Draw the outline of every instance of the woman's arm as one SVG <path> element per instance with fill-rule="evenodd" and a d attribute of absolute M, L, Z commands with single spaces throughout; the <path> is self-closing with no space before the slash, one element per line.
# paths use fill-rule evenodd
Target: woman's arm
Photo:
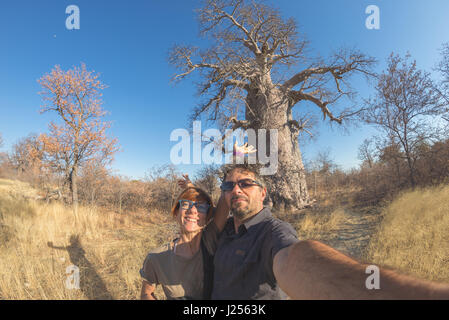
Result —
<path fill-rule="evenodd" d="M 216 210 L 214 217 L 214 222 L 220 232 L 223 230 L 229 215 L 230 208 L 228 204 L 226 203 L 223 192 L 221 192 L 221 195 L 217 205 Z M 233 149 L 234 161 L 238 157 L 244 157 L 245 155 L 253 153 L 257 151 L 252 145 L 248 146 L 248 142 L 241 146 L 238 146 L 237 141 L 234 145 Z"/>
<path fill-rule="evenodd" d="M 189 178 L 188 174 L 187 173 L 182 175 L 183 179 L 179 179 L 178 181 L 178 185 L 181 189 L 185 189 L 191 187 L 195 187 L 194 185 Z"/>
<path fill-rule="evenodd" d="M 156 288 L 156 286 L 149 283 L 149 282 L 145 280 L 144 279 L 142 283 L 141 296 L 141 300 L 157 300 L 155 296 L 154 297 L 154 292 Z"/>
<path fill-rule="evenodd" d="M 47 246 L 50 248 L 61 250 L 67 250 L 68 248 L 69 247 L 61 246 L 55 246 L 54 247 L 53 242 L 47 242 Z"/>
<path fill-rule="evenodd" d="M 226 202 L 224 197 L 224 193 L 222 192 L 217 205 L 213 220 L 215 224 L 219 231 L 220 232 L 223 230 L 225 225 L 228 218 L 229 213 L 230 209 Z"/>

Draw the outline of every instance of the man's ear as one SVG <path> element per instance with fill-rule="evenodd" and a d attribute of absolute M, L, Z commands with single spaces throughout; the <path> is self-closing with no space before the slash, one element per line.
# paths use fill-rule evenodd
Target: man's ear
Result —
<path fill-rule="evenodd" d="M 262 201 L 264 201 L 266 197 L 267 192 L 267 188 L 265 186 L 262 190 Z"/>

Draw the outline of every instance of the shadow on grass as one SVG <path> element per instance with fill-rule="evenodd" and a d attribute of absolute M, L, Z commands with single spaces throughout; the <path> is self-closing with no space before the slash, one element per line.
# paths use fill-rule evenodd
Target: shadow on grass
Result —
<path fill-rule="evenodd" d="M 72 235 L 70 238 L 70 245 L 66 246 L 54 246 L 52 242 L 48 242 L 48 246 L 51 248 L 61 250 L 67 250 L 72 264 L 79 268 L 80 284 L 80 289 L 88 300 L 113 300 L 113 296 L 109 292 L 104 282 L 90 261 L 86 258 L 84 250 L 80 242 L 78 235 Z"/>

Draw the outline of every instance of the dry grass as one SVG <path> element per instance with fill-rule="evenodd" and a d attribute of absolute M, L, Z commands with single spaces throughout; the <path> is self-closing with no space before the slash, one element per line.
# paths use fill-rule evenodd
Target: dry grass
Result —
<path fill-rule="evenodd" d="M 175 236 L 177 230 L 176 225 L 167 215 L 157 212 L 121 215 L 92 208 L 81 207 L 76 217 L 70 209 L 59 203 L 48 203 L 32 201 L 38 193 L 25 183 L 0 179 L 0 299 L 139 299 L 141 282 L 139 270 L 148 251 L 167 242 Z M 449 271 L 446 267 L 449 258 L 449 187 L 421 190 L 404 194 L 391 204 L 383 213 L 384 217 L 376 235 L 370 240 L 368 254 L 363 259 L 380 265 L 384 265 L 431 280 L 449 281 Z M 338 245 L 345 231 L 352 239 L 354 226 L 361 226 L 357 213 L 334 207 L 332 202 L 330 207 L 307 210 L 297 214 L 283 214 L 277 216 L 293 225 L 297 231 L 300 239 L 314 239 Z M 76 265 L 80 268 L 81 290 L 70 290 L 65 288 L 66 268 L 71 265 Z M 155 295 L 164 300 L 163 291 L 159 287 Z"/>
<path fill-rule="evenodd" d="M 347 220 L 347 216 L 342 208 L 338 208 L 329 213 L 311 212 L 306 213 L 302 218 L 293 225 L 298 232 L 300 239 L 306 239 L 321 240 L 326 237 L 327 238 L 332 235 L 336 235 L 336 232 L 340 225 Z"/>
<path fill-rule="evenodd" d="M 168 241 L 176 230 L 173 223 L 157 212 L 145 215 L 119 215 L 115 213 L 102 212 L 96 209 L 81 207 L 76 217 L 70 209 L 59 203 L 46 204 L 21 198 L 19 194 L 31 194 L 35 191 L 24 183 L 0 180 L 0 299 L 135 299 L 139 297 L 141 282 L 139 270 L 148 251 Z M 65 287 L 66 268 L 71 265 L 76 265 L 80 268 L 81 290 L 70 290 Z M 160 290 L 156 293 L 159 298 L 164 298 Z"/>
<path fill-rule="evenodd" d="M 38 192 L 27 183 L 15 180 L 0 179 L 0 193 L 6 197 L 17 199 L 30 198 L 35 198 L 38 196 Z"/>
<path fill-rule="evenodd" d="M 383 212 L 384 218 L 375 237 L 370 242 L 366 259 L 378 264 L 388 266 L 426 279 L 438 281 L 449 281 L 449 269 L 447 268 L 449 261 L 449 186 L 444 186 L 418 190 L 401 195 Z"/>

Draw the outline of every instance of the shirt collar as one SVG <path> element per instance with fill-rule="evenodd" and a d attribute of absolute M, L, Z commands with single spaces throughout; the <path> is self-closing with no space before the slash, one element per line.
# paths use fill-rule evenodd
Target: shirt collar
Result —
<path fill-rule="evenodd" d="M 264 208 L 251 218 L 240 226 L 241 229 L 244 225 L 245 230 L 248 230 L 250 227 L 255 225 L 261 222 L 272 215 L 270 210 L 268 207 L 264 207 Z M 227 222 L 225 226 L 225 229 L 229 235 L 234 234 L 235 234 L 234 223 L 234 217 L 231 217 Z"/>
<path fill-rule="evenodd" d="M 267 218 L 271 216 L 271 212 L 269 208 L 268 207 L 264 207 L 261 211 L 252 217 L 247 221 L 244 223 L 243 224 L 247 230 L 252 226 L 257 224 L 261 222 Z"/>

